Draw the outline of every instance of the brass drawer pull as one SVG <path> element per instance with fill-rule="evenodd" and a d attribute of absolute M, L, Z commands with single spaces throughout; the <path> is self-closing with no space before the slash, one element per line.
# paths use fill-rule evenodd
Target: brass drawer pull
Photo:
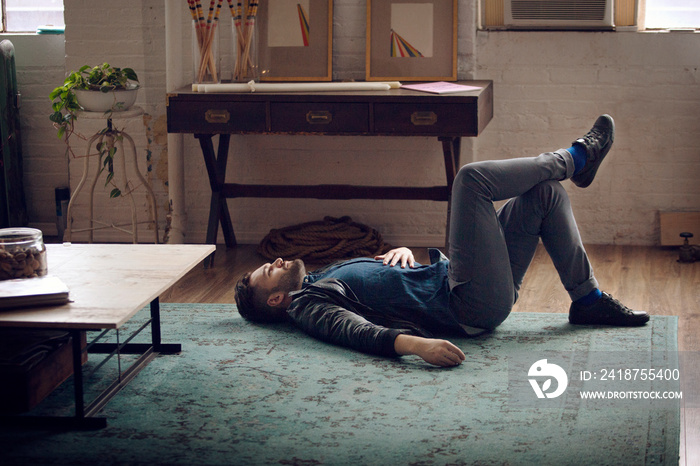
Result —
<path fill-rule="evenodd" d="M 206 111 L 205 116 L 205 120 L 209 123 L 213 123 L 224 124 L 229 122 L 230 118 L 230 114 L 227 110 L 223 109 L 211 109 Z"/>
<path fill-rule="evenodd" d="M 332 113 L 324 110 L 320 111 L 313 111 L 313 110 L 306 113 L 306 119 L 309 124 L 330 124 L 332 121 Z"/>
<path fill-rule="evenodd" d="M 425 112 L 417 111 L 411 114 L 411 121 L 413 125 L 418 126 L 425 126 L 434 125 L 437 121 L 437 116 L 434 112 L 430 111 Z"/>

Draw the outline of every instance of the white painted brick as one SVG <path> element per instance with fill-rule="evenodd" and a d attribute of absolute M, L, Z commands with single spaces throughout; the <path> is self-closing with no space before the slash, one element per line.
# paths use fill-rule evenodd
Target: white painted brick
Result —
<path fill-rule="evenodd" d="M 543 68 L 536 68 L 521 66 L 510 68 L 504 71 L 502 78 L 504 81 L 516 84 L 537 84 L 541 85 L 546 84 L 550 81 L 550 76 L 548 70 Z"/>
<path fill-rule="evenodd" d="M 597 243 L 655 244 L 658 230 L 656 214 L 659 210 L 698 210 L 700 206 L 699 186 L 700 172 L 700 137 L 697 130 L 699 89 L 696 64 L 700 61 L 700 39 L 694 35 L 626 34 L 513 33 L 478 33 L 477 78 L 495 78 L 496 104 L 494 121 L 477 142 L 478 152 L 487 157 L 495 153 L 494 147 L 508 150 L 544 147 L 570 130 L 585 131 L 598 113 L 611 112 L 618 122 L 616 143 L 594 184 L 584 192 L 573 188 L 570 192 L 584 240 Z M 532 68 L 534 75 L 548 69 L 551 79 L 551 85 L 524 85 L 517 76 L 523 66 Z M 528 102 L 548 102 L 545 112 L 550 116 L 550 131 L 545 134 L 539 129 L 546 126 L 533 117 L 531 124 L 526 118 L 544 110 L 542 105 L 529 107 Z M 558 49 L 567 51 L 564 57 L 557 56 L 549 46 L 555 37 Z M 581 62 L 575 64 L 566 58 L 577 54 Z M 607 213 L 601 207 L 613 209 Z"/>
<path fill-rule="evenodd" d="M 477 141 L 463 141 L 462 162 L 512 156 L 527 156 L 564 146 L 587 130 L 598 113 L 610 112 L 617 119 L 617 142 L 593 185 L 584 191 L 567 184 L 584 240 L 592 243 L 655 244 L 657 210 L 700 210 L 698 191 L 700 134 L 697 130 L 698 117 L 700 44 L 697 34 L 602 33 L 590 32 L 475 32 L 476 2 L 460 0 L 458 76 L 494 80 L 495 100 L 494 119 Z M 47 93 L 61 82 L 67 70 L 107 61 L 118 66 L 133 66 L 139 74 L 143 88 L 137 101 L 152 116 L 148 128 L 141 128 L 140 155 L 151 154 L 149 174 L 157 193 L 162 222 L 167 204 L 164 134 L 153 126 L 165 113 L 164 13 L 162 0 L 130 0 L 109 5 L 85 0 L 65 0 L 67 25 L 64 63 L 62 37 L 18 39 L 18 74 L 25 104 L 22 115 L 23 141 L 30 188 L 27 196 L 33 225 L 53 225 L 53 187 L 68 179 L 63 143 L 56 138 L 47 117 L 50 110 Z M 439 184 L 445 179 L 440 144 L 433 138 L 378 138 L 234 136 L 229 175 L 245 182 L 325 183 L 359 181 L 363 184 Z M 365 200 L 351 201 L 229 199 L 239 242 L 257 242 L 271 228 L 332 215 L 347 215 L 376 227 L 389 238 L 436 246 L 444 241 L 445 203 Z M 333 70 L 334 79 L 364 79 L 365 1 L 335 0 Z M 203 241 L 211 195 L 197 140 L 185 137 L 187 241 Z M 183 14 L 183 54 L 191 54 L 190 22 Z M 226 49 L 228 28 L 222 28 L 222 64 L 231 59 Z M 100 206 L 107 212 L 116 204 L 102 199 Z M 38 48 L 29 40 L 51 40 Z"/>
<path fill-rule="evenodd" d="M 595 83 L 598 79 L 598 74 L 596 68 L 548 67 L 549 77 L 549 82 L 555 85 L 563 84 L 564 83 L 576 85 L 589 84 Z"/>

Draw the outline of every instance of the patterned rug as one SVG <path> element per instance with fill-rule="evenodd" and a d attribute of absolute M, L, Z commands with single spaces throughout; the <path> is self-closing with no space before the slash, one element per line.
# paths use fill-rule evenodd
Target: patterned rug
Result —
<path fill-rule="evenodd" d="M 678 464 L 679 402 L 651 409 L 628 403 L 589 404 L 573 397 L 552 405 L 520 406 L 516 398 L 524 395 L 512 380 L 521 378 L 527 386 L 528 373 L 514 374 L 508 363 L 518 358 L 536 362 L 543 351 L 555 356 L 590 354 L 673 354 L 677 349 L 677 318 L 654 316 L 646 327 L 626 329 L 569 326 L 565 314 L 514 313 L 496 332 L 475 338 L 452 340 L 468 355 L 463 365 L 448 369 L 433 368 L 416 357 L 383 359 L 324 344 L 287 325 L 257 326 L 242 320 L 231 304 L 162 304 L 163 341 L 183 343 L 182 354 L 157 357 L 101 411 L 109 423 L 103 430 L 78 432 L 0 431 L 0 465 L 161 465 L 290 465 L 599 464 Z M 45 411 L 70 402 L 73 387 L 69 380 L 38 408 Z M 101 372 L 110 371 L 106 365 L 93 378 L 99 385 Z M 550 381 L 537 386 L 551 393 Z M 576 373 L 569 373 L 570 385 L 575 385 Z"/>

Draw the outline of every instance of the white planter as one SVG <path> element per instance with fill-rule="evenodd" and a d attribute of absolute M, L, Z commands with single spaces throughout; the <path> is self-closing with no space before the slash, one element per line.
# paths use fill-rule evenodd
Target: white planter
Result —
<path fill-rule="evenodd" d="M 78 103 L 85 111 L 96 112 L 104 112 L 111 111 L 115 112 L 127 110 L 134 104 L 137 96 L 138 87 L 131 89 L 117 90 L 106 92 L 87 90 L 74 90 Z"/>

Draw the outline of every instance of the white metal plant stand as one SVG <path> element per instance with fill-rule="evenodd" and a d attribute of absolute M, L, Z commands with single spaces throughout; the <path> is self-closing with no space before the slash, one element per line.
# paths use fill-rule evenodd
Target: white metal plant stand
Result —
<path fill-rule="evenodd" d="M 80 112 L 80 118 L 95 119 L 107 119 L 108 131 L 101 131 L 92 136 L 88 142 L 84 162 L 83 175 L 71 197 L 68 205 L 67 214 L 68 221 L 63 241 L 70 242 L 72 233 L 89 232 L 88 242 L 93 243 L 93 231 L 101 229 L 112 228 L 132 235 L 134 245 L 138 243 L 138 232 L 137 225 L 145 223 L 154 223 L 155 243 L 159 243 L 157 210 L 155 196 L 145 177 L 141 173 L 139 169 L 136 149 L 133 139 L 124 131 L 114 128 L 112 124 L 112 118 L 122 119 L 140 117 L 143 113 L 143 109 L 139 107 L 133 107 L 128 110 L 113 113 L 91 112 Z M 112 163 L 117 164 L 123 175 L 123 186 L 119 188 L 121 195 L 128 198 L 131 206 L 131 230 L 126 229 L 130 224 L 120 224 L 108 223 L 94 219 L 94 194 L 96 185 L 105 164 L 109 166 L 108 173 L 114 173 L 114 167 Z M 84 187 L 88 177 L 90 161 L 96 154 L 89 153 L 94 144 L 103 144 L 99 152 L 95 176 L 91 184 L 89 202 L 89 228 L 72 229 L 72 209 L 74 202 Z M 126 166 L 128 158 L 133 165 L 133 169 L 142 186 L 146 189 L 151 205 L 154 219 L 138 222 L 136 203 L 133 196 L 133 192 L 138 186 L 132 187 L 128 178 Z M 103 162 L 104 155 L 116 148 L 114 160 L 110 162 Z M 125 151 L 124 140 L 129 150 Z"/>

